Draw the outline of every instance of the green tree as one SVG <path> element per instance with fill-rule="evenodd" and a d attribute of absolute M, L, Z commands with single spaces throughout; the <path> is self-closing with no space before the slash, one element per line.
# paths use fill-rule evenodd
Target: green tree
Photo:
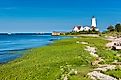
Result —
<path fill-rule="evenodd" d="M 106 29 L 110 32 L 111 32 L 115 30 L 114 28 L 115 27 L 111 25 Z"/>
<path fill-rule="evenodd" d="M 115 26 L 115 30 L 118 32 L 121 32 L 121 24 L 116 24 Z"/>

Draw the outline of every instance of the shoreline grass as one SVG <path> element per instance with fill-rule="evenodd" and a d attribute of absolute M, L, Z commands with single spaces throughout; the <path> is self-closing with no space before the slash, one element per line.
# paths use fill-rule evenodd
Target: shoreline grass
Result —
<path fill-rule="evenodd" d="M 60 40 L 46 46 L 39 48 L 28 50 L 27 54 L 26 54 L 22 57 L 3 65 L 0 65 L 0 80 L 54 80 L 58 79 L 61 75 L 62 72 L 61 71 L 60 67 L 69 65 L 69 67 L 78 71 L 78 73 L 77 75 L 69 76 L 70 80 L 91 80 L 85 75 L 93 69 L 93 66 L 91 66 L 91 62 L 95 60 L 95 58 L 90 55 L 89 52 L 88 52 L 84 50 L 86 45 L 78 44 L 76 44 L 76 41 L 79 41 L 88 42 L 90 46 L 94 46 L 98 48 L 98 52 L 99 56 L 103 57 L 106 61 L 105 63 L 110 63 L 115 57 L 113 56 L 117 53 L 109 49 L 108 51 L 105 46 L 105 45 L 108 41 L 105 40 L 99 37 L 78 37 L 80 38 L 75 38 Z"/>

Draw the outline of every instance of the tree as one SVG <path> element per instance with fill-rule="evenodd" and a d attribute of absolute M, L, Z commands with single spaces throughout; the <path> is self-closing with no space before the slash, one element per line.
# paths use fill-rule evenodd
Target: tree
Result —
<path fill-rule="evenodd" d="M 121 24 L 116 24 L 115 26 L 115 30 L 118 32 L 121 32 Z"/>
<path fill-rule="evenodd" d="M 115 30 L 113 26 L 111 25 L 106 29 L 110 32 L 111 32 Z"/>

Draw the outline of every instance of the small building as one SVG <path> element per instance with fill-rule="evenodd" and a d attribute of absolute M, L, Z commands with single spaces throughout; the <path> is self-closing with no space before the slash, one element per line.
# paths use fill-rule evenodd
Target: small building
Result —
<path fill-rule="evenodd" d="M 79 26 L 74 26 L 73 31 L 76 32 L 83 31 L 83 27 Z"/>
<path fill-rule="evenodd" d="M 59 32 L 53 31 L 52 33 L 52 37 L 53 36 L 65 35 L 65 32 Z"/>
<path fill-rule="evenodd" d="M 62 33 L 53 31 L 52 34 L 52 36 L 57 36 L 62 35 L 60 34 Z"/>

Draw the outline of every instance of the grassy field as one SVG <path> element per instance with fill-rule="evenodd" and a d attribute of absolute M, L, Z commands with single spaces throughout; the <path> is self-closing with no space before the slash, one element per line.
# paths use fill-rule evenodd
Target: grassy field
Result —
<path fill-rule="evenodd" d="M 68 73 L 68 68 L 69 70 L 73 69 L 78 71 L 78 74 L 69 76 L 69 79 L 72 80 L 91 80 L 85 75 L 93 69 L 93 66 L 91 66 L 91 62 L 95 60 L 95 58 L 91 56 L 90 56 L 89 52 L 85 51 L 84 49 L 86 45 L 78 44 L 77 45 L 76 41 L 81 41 L 88 42 L 89 44 L 89 46 L 93 46 L 97 47 L 97 54 L 102 57 L 106 61 L 101 63 L 109 63 L 118 58 L 114 56 L 117 54 L 117 53 L 113 51 L 106 48 L 105 45 L 108 41 L 105 40 L 101 38 L 83 37 L 80 38 L 66 39 L 65 40 L 55 41 L 54 43 L 44 47 L 32 49 L 28 51 L 27 52 L 22 58 L 19 58 L 6 64 L 2 65 L 0 65 L 0 80 L 58 80 L 56 79 L 61 80 L 61 75 L 64 74 Z M 64 68 L 63 70 L 61 69 Z"/>

